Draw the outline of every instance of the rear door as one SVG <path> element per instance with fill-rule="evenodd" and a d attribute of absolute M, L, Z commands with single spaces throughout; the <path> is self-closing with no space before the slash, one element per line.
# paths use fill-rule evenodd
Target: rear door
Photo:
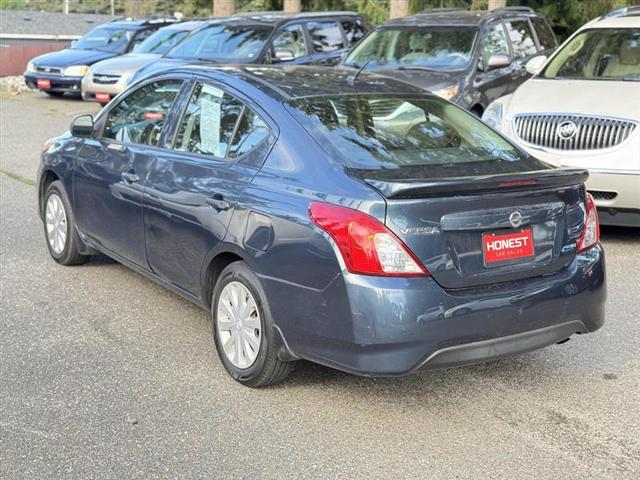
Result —
<path fill-rule="evenodd" d="M 144 218 L 146 238 L 147 257 L 152 270 L 167 281 L 195 295 L 199 294 L 202 268 L 207 255 L 224 237 L 238 199 L 264 161 L 275 138 L 269 125 L 256 111 L 218 85 L 203 83 L 195 83 L 189 95 L 169 147 L 157 155 L 157 161 L 149 175 L 145 192 L 145 211 Z"/>
<path fill-rule="evenodd" d="M 157 146 L 170 110 L 182 86 L 183 80 L 164 80 L 145 84 L 122 99 L 103 116 L 98 138 L 86 140 L 78 156 L 73 178 L 74 203 L 78 226 L 82 232 L 107 249 L 142 267 L 147 267 L 144 237 L 142 209 L 143 192 L 148 174 L 158 151 Z"/>

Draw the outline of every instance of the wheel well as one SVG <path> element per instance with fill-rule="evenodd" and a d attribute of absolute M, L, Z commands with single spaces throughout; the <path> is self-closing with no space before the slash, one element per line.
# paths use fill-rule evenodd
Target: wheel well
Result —
<path fill-rule="evenodd" d="M 42 174 L 39 189 L 40 210 L 42 211 L 42 200 L 46 191 L 50 184 L 59 179 L 58 175 L 53 172 L 49 170 Z"/>
<path fill-rule="evenodd" d="M 230 264 L 234 262 L 244 260 L 239 255 L 229 252 L 225 252 L 219 254 L 211 260 L 206 272 L 203 293 L 203 299 L 207 306 L 211 307 L 212 293 L 220 273 Z"/>
<path fill-rule="evenodd" d="M 481 104 L 477 104 L 470 109 L 470 111 L 477 115 L 479 117 L 481 117 L 484 111 L 484 109 Z"/>

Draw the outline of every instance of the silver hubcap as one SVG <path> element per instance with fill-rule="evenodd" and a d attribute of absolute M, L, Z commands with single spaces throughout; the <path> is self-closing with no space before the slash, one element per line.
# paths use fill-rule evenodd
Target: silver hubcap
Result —
<path fill-rule="evenodd" d="M 231 363 L 238 368 L 246 369 L 253 365 L 259 353 L 262 332 L 260 318 L 257 305 L 251 293 L 245 285 L 237 281 L 232 281 L 222 289 L 217 307 L 216 318 L 218 335 L 224 354 Z"/>
<path fill-rule="evenodd" d="M 45 219 L 48 241 L 51 248 L 56 254 L 61 254 L 65 248 L 67 236 L 67 216 L 61 199 L 57 194 L 53 193 L 48 197 L 45 212 Z"/>

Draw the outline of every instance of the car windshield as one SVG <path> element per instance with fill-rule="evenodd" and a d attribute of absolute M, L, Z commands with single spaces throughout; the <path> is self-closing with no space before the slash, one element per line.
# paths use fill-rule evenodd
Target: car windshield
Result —
<path fill-rule="evenodd" d="M 172 28 L 170 29 L 161 29 L 155 32 L 136 47 L 134 51 L 137 53 L 147 53 L 164 54 L 173 47 L 190 32 Z"/>
<path fill-rule="evenodd" d="M 388 66 L 396 67 L 401 66 L 448 70 L 461 69 L 468 66 L 477 32 L 474 28 L 466 28 L 436 27 L 432 28 L 386 28 L 375 31 L 363 40 L 346 59 L 345 64 L 358 67 L 373 59 L 369 65 Z"/>
<path fill-rule="evenodd" d="M 100 27 L 91 31 L 76 42 L 72 48 L 77 49 L 98 50 L 110 52 L 121 53 L 125 52 L 135 32 L 131 30 L 104 27 Z"/>
<path fill-rule="evenodd" d="M 539 162 L 519 150 L 472 115 L 458 107 L 431 95 L 413 96 L 378 94 L 355 94 L 309 97 L 290 100 L 287 105 L 292 114 L 331 156 L 350 168 L 358 169 L 395 171 L 394 175 L 406 175 L 410 177 L 416 172 L 426 170 L 431 177 L 461 176 L 517 172 L 539 169 Z"/>
<path fill-rule="evenodd" d="M 542 78 L 563 78 L 593 80 L 613 80 L 640 81 L 640 29 L 634 28 L 603 28 L 587 30 L 580 33 L 561 49 L 546 67 L 541 75 Z"/>
<path fill-rule="evenodd" d="M 167 53 L 166 56 L 171 58 L 203 59 L 207 60 L 231 62 L 229 61 L 249 62 L 256 58 L 262 50 L 266 40 L 272 29 L 267 27 L 227 26 L 216 26 L 196 32 Z"/>

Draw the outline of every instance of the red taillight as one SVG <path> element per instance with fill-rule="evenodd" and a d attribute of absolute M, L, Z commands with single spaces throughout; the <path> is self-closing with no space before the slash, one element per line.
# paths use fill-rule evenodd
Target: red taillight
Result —
<path fill-rule="evenodd" d="M 379 221 L 368 215 L 353 209 L 320 202 L 312 202 L 309 207 L 309 216 L 314 224 L 329 234 L 336 244 L 341 254 L 347 268 L 350 272 L 359 274 L 383 276 L 424 276 L 429 275 L 427 271 L 400 239 L 399 239 Z"/>
<path fill-rule="evenodd" d="M 587 192 L 587 197 L 584 228 L 580 238 L 577 243 L 577 251 L 580 252 L 588 249 L 595 245 L 599 241 L 600 235 L 599 220 L 595 204 L 592 195 Z"/>

